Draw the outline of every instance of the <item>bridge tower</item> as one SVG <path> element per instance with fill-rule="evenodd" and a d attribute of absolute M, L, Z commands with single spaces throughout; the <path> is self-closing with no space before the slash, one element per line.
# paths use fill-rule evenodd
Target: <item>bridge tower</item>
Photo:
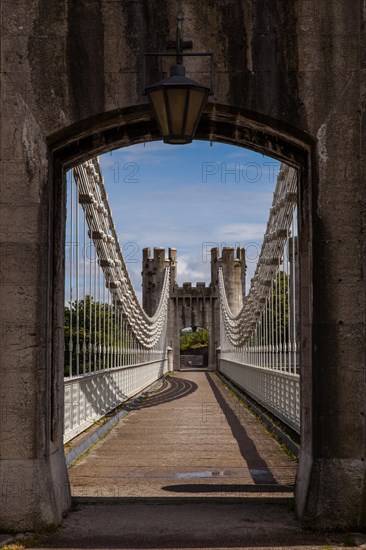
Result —
<path fill-rule="evenodd" d="M 143 306 L 148 315 L 153 315 L 159 302 L 163 284 L 165 268 L 170 266 L 171 270 L 170 295 L 169 303 L 167 345 L 173 349 L 175 371 L 180 368 L 180 332 L 183 328 L 197 326 L 208 329 L 209 335 L 208 360 L 208 370 L 216 370 L 216 351 L 220 341 L 220 321 L 218 275 L 218 268 L 222 267 L 227 295 L 231 311 L 236 314 L 242 308 L 245 289 L 245 276 L 246 272 L 244 248 L 223 247 L 221 258 L 219 248 L 211 248 L 211 282 L 209 286 L 202 282 L 197 282 L 194 287 L 191 282 L 184 282 L 182 286 L 178 286 L 176 279 L 177 253 L 176 248 L 169 248 L 168 258 L 165 257 L 165 248 L 154 247 L 153 258 L 150 257 L 150 248 L 143 249 L 142 279 L 143 283 Z"/>
<path fill-rule="evenodd" d="M 165 269 L 170 266 L 171 270 L 171 275 L 170 284 L 174 286 L 176 279 L 176 248 L 169 248 L 169 255 L 167 260 L 165 256 L 165 248 L 154 247 L 153 252 L 153 257 L 151 258 L 151 252 L 150 248 L 143 248 L 142 280 L 143 294 L 143 307 L 147 314 L 151 316 L 154 315 L 159 303 L 164 281 Z"/>
<path fill-rule="evenodd" d="M 237 246 L 236 250 L 232 247 L 223 247 L 221 257 L 219 257 L 219 249 L 215 248 L 211 249 L 211 284 L 218 285 L 218 267 L 222 268 L 226 294 L 230 308 L 233 314 L 237 315 L 243 306 L 243 298 L 245 294 L 246 268 L 245 259 L 245 249 Z"/>
<path fill-rule="evenodd" d="M 222 256 L 219 264 L 222 268 L 225 287 L 230 308 L 233 314 L 237 315 L 243 306 L 243 298 L 245 291 L 245 275 L 246 271 L 245 258 L 245 253 L 244 248 L 237 247 L 236 251 L 233 247 L 224 247 L 222 250 Z"/>

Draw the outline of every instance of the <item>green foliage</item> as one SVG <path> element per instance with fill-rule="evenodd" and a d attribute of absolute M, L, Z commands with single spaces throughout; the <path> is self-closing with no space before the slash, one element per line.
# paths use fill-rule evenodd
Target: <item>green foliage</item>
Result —
<path fill-rule="evenodd" d="M 290 289 L 289 284 L 289 277 L 284 271 L 278 271 L 269 300 L 269 306 L 262 316 L 262 321 L 267 322 L 267 326 L 273 327 L 273 332 L 274 342 L 284 343 L 288 340 L 289 334 L 289 293 Z"/>
<path fill-rule="evenodd" d="M 80 368 L 80 372 L 84 367 L 84 355 L 85 357 L 85 372 L 90 372 L 92 364 L 96 368 L 102 368 L 103 356 L 108 358 L 108 349 L 112 346 L 118 346 L 125 349 L 131 346 L 131 337 L 127 334 L 122 334 L 122 330 L 118 330 L 118 324 L 113 307 L 105 303 L 94 301 L 92 296 L 86 296 L 86 299 L 72 302 L 71 306 L 65 306 L 64 311 L 64 347 L 65 351 L 64 366 L 64 376 L 70 376 L 70 363 L 72 363 L 72 373 L 76 374 L 77 357 L 79 354 Z M 72 348 L 70 353 L 71 344 Z"/>
<path fill-rule="evenodd" d="M 357 544 L 352 536 L 348 536 L 344 539 L 343 544 L 343 546 L 346 547 L 356 547 L 357 545 Z"/>
<path fill-rule="evenodd" d="M 182 333 L 180 340 L 180 349 L 183 351 L 194 349 L 204 348 L 208 346 L 208 330 L 204 329 L 200 329 L 195 332 L 190 332 Z"/>

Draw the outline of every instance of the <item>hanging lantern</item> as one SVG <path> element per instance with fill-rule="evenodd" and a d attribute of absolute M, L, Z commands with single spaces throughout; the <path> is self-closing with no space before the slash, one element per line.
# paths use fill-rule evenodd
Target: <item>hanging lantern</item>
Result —
<path fill-rule="evenodd" d="M 210 88 L 202 85 L 190 79 L 185 76 L 185 67 L 181 64 L 174 64 L 170 70 L 170 77 L 155 84 L 147 88 L 146 91 L 154 111 L 164 143 L 173 144 L 184 144 L 191 143 L 193 139 L 204 108 L 210 93 Z"/>

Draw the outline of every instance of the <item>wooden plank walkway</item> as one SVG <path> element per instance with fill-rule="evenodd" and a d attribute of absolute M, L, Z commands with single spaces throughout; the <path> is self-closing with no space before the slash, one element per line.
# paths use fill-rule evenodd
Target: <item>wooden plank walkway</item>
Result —
<path fill-rule="evenodd" d="M 69 470 L 73 495 L 80 497 L 203 497 L 207 498 L 220 497 L 242 498 L 250 496 L 291 498 L 296 471 L 296 465 L 251 414 L 219 380 L 214 374 L 203 371 L 189 371 L 185 370 L 168 379 L 161 388 L 118 424 L 105 439 L 96 445 L 88 455 Z"/>
<path fill-rule="evenodd" d="M 310 533 L 302 529 L 293 510 L 293 488 L 296 466 L 264 428 L 221 382 L 215 374 L 195 369 L 174 373 L 161 387 L 125 418 L 101 441 L 69 471 L 75 506 L 58 531 L 46 540 L 44 548 L 61 548 L 176 549 L 191 548 L 214 549 L 254 548 L 293 549 L 340 548 L 343 544 L 340 535 Z"/>

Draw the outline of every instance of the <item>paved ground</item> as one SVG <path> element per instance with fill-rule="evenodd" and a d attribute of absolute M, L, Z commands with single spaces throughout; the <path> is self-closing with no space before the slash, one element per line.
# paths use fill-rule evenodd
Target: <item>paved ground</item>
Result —
<path fill-rule="evenodd" d="M 76 509 L 65 519 L 62 527 L 47 541 L 46 548 L 223 548 L 287 548 L 329 548 L 343 546 L 343 538 L 312 534 L 302 530 L 294 515 L 292 493 L 296 470 L 296 465 L 255 419 L 220 382 L 214 374 L 192 369 L 178 373 L 116 426 L 105 439 L 99 442 L 90 453 L 69 470 Z"/>

